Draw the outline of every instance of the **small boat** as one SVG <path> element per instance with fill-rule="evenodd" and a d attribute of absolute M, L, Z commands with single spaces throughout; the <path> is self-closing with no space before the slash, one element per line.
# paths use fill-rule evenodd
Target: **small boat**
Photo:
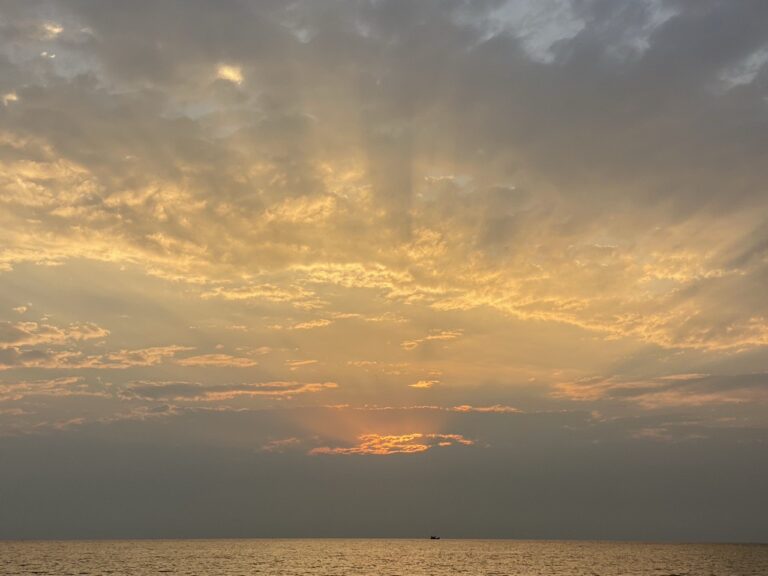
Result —
<path fill-rule="evenodd" d="M 430 540 L 439 540 L 440 538 L 440 536 L 438 536 L 432 535 L 431 537 L 430 535 Z"/>

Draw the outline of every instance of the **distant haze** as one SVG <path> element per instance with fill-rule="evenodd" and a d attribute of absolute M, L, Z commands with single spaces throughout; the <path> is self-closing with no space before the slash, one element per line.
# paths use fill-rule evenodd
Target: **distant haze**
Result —
<path fill-rule="evenodd" d="M 768 296 L 768 3 L 762 0 L 369 0 L 229 1 L 8 0 L 0 8 L 0 538 L 323 536 L 578 538 L 662 540 L 768 541 Z"/>

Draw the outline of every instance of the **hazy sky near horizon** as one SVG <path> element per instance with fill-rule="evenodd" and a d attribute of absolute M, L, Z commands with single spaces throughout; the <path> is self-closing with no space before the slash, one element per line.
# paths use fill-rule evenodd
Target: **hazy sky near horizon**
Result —
<path fill-rule="evenodd" d="M 768 339 L 768 4 L 762 0 L 397 0 L 213 1 L 7 0 L 0 5 L 0 501 L 0 537 L 276 535 L 418 535 L 723 539 L 767 540 Z"/>

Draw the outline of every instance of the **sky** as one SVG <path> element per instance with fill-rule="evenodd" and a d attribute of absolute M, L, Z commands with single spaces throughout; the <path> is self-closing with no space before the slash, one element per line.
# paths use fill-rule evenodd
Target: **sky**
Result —
<path fill-rule="evenodd" d="M 768 541 L 768 296 L 768 3 L 761 0 L 271 0 L 5 0 L 0 6 L 0 522 L 0 538 L 348 536 L 570 538 Z"/>

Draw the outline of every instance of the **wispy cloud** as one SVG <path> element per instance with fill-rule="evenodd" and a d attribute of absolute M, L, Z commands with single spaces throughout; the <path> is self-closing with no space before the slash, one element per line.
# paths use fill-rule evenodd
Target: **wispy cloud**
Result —
<path fill-rule="evenodd" d="M 199 383 L 181 382 L 141 382 L 130 385 L 122 392 L 125 398 L 139 398 L 147 400 L 183 401 L 217 401 L 230 400 L 240 397 L 279 397 L 290 398 L 297 395 L 320 392 L 338 388 L 338 384 L 333 382 L 307 383 L 277 381 L 275 382 L 253 383 L 207 386 Z"/>
<path fill-rule="evenodd" d="M 401 343 L 401 347 L 406 350 L 412 350 L 420 346 L 422 343 L 432 341 L 447 341 L 454 340 L 462 336 L 463 331 L 459 330 L 442 330 L 433 332 L 422 338 L 411 340 L 406 340 Z"/>
<path fill-rule="evenodd" d="M 457 412 L 472 413 L 490 413 L 509 414 L 520 413 L 523 411 L 518 408 L 510 406 L 496 404 L 489 406 L 481 406 L 461 405 L 452 407 L 450 410 Z"/>
<path fill-rule="evenodd" d="M 287 360 L 285 363 L 289 370 L 295 371 L 301 368 L 318 364 L 318 360 L 310 359 L 305 360 Z"/>
<path fill-rule="evenodd" d="M 202 355 L 192 356 L 177 359 L 176 364 L 187 367 L 236 367 L 240 368 L 251 367 L 258 365 L 258 361 L 247 357 L 239 357 L 226 354 L 206 354 Z"/>

